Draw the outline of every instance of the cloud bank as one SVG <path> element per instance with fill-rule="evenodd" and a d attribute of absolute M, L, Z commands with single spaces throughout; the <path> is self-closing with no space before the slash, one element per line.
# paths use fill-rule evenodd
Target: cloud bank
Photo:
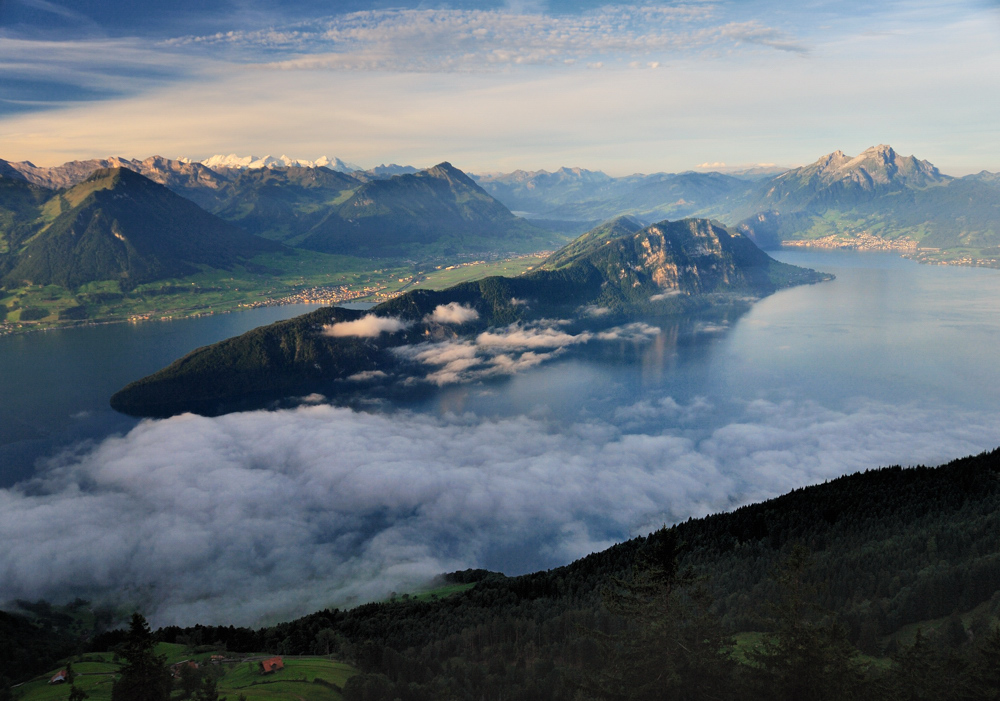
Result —
<path fill-rule="evenodd" d="M 658 327 L 639 322 L 611 328 L 599 332 L 585 331 L 574 333 L 564 329 L 566 322 L 548 320 L 529 324 L 516 324 L 479 333 L 474 340 L 456 340 L 434 341 L 394 348 L 397 355 L 429 370 L 426 375 L 412 374 L 410 381 L 423 380 L 440 386 L 457 383 L 479 381 L 491 377 L 514 374 L 558 357 L 568 348 L 596 341 L 625 341 L 639 343 L 650 341 L 662 332 Z M 466 312 L 449 309 L 444 314 L 460 316 Z M 434 313 L 446 308 L 442 304 Z"/>
<path fill-rule="evenodd" d="M 429 317 L 429 321 L 446 324 L 463 324 L 478 319 L 479 315 L 478 311 L 468 306 L 459 304 L 458 302 L 449 302 L 451 303 L 437 306 Z"/>
<path fill-rule="evenodd" d="M 409 328 L 413 324 L 394 317 L 381 317 L 369 314 L 355 320 L 323 326 L 323 334 L 332 337 L 353 337 L 372 338 L 377 337 L 383 333 L 393 333 Z"/>
<path fill-rule="evenodd" d="M 865 401 L 838 412 L 807 401 L 751 402 L 712 429 L 697 429 L 720 418 L 720 409 L 701 399 L 684 404 L 665 396 L 622 407 L 606 420 L 579 420 L 567 426 L 536 418 L 487 419 L 471 415 L 369 414 L 324 406 L 206 418 L 189 415 L 141 424 L 129 433 L 56 458 L 35 481 L 0 491 L 0 594 L 2 598 L 91 596 L 142 607 L 158 625 L 219 622 L 251 624 L 400 592 L 443 571 L 482 566 L 517 572 L 558 565 L 659 525 L 732 507 L 857 470 L 899 462 L 932 464 L 994 446 L 1000 415 L 907 405 L 899 407 Z"/>

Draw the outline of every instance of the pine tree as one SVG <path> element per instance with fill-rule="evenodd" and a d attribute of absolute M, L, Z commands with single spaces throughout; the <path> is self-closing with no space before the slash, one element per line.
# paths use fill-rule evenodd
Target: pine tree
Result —
<path fill-rule="evenodd" d="M 132 617 L 129 631 L 124 642 L 118 650 L 118 655 L 125 662 L 120 671 L 121 675 L 112 688 L 111 701 L 169 701 L 171 689 L 171 676 L 164 657 L 154 654 L 155 641 L 147 622 L 141 614 L 135 613 Z"/>
<path fill-rule="evenodd" d="M 970 701 L 1000 701 L 1000 627 L 994 627 L 984 639 L 977 644 L 968 673 L 968 689 L 964 698 Z"/>
<path fill-rule="evenodd" d="M 845 630 L 813 602 L 817 589 L 806 582 L 806 574 L 811 564 L 809 552 L 802 546 L 794 548 L 777 577 L 782 598 L 773 610 L 775 630 L 764 638 L 759 647 L 748 652 L 747 657 L 754 670 L 753 683 L 759 696 L 777 701 L 846 701 L 859 696 L 863 682 L 863 670 L 857 659 L 857 650 L 848 642 Z"/>
<path fill-rule="evenodd" d="M 704 589 L 690 575 L 678 573 L 676 536 L 673 531 L 665 529 L 650 535 L 630 579 L 618 579 L 603 593 L 606 608 L 628 621 L 627 629 L 619 635 L 597 636 L 609 663 L 599 672 L 590 674 L 582 684 L 584 693 L 594 698 L 636 701 L 672 699 L 692 701 L 727 697 L 733 677 L 732 644 L 708 609 L 710 599 Z"/>
<path fill-rule="evenodd" d="M 215 678 L 211 674 L 207 674 L 196 694 L 196 701 L 226 701 L 226 697 L 219 697 Z"/>

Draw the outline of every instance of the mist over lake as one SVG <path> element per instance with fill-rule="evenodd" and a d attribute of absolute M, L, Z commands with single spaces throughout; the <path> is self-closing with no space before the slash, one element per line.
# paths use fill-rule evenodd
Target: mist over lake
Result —
<path fill-rule="evenodd" d="M 195 347 L 299 311 L 285 308 L 158 325 L 94 327 L 0 339 L 4 408 L 1 456 L 6 487 L 0 494 L 0 599 L 99 595 L 143 606 L 157 623 L 255 623 L 401 591 L 444 571 L 480 566 L 512 574 L 552 567 L 660 525 L 758 500 L 857 470 L 892 464 L 936 464 L 1000 444 L 1000 366 L 995 362 L 1000 326 L 1000 270 L 919 265 L 891 254 L 796 250 L 776 253 L 781 261 L 836 274 L 835 281 L 781 291 L 748 308 L 711 318 L 657 321 L 660 331 L 641 340 L 592 341 L 500 381 L 446 386 L 420 402 L 370 405 L 365 411 L 319 405 L 288 410 L 136 422 L 106 408 L 110 392 Z"/>

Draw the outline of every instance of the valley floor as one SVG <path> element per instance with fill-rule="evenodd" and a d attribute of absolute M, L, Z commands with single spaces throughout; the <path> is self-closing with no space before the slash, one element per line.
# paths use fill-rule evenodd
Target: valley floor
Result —
<path fill-rule="evenodd" d="M 492 275 L 516 276 L 531 270 L 549 255 L 548 251 L 525 255 L 436 260 L 423 263 L 374 261 L 298 251 L 288 256 L 269 255 L 255 259 L 253 267 L 230 271 L 212 271 L 181 279 L 158 281 L 124 292 L 116 282 L 93 283 L 72 291 L 58 286 L 31 286 L 8 291 L 0 299 L 0 335 L 22 333 L 57 328 L 100 324 L 186 318 L 285 304 L 313 304 L 332 305 L 347 302 L 381 302 L 413 289 L 442 289 L 459 283 Z"/>

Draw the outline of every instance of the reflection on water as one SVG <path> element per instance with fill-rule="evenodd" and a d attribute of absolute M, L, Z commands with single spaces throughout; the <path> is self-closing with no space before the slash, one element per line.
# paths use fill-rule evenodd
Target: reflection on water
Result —
<path fill-rule="evenodd" d="M 588 417 L 606 417 L 619 406 L 633 403 L 649 393 L 668 393 L 683 400 L 702 394 L 709 383 L 713 353 L 736 323 L 749 311 L 745 304 L 682 319 L 674 317 L 642 320 L 660 331 L 654 335 L 640 339 L 592 340 L 585 344 L 565 348 L 560 358 L 530 370 L 489 382 L 445 386 L 421 401 L 399 404 L 404 407 L 446 415 L 471 412 L 479 416 L 498 417 L 519 415 L 546 416 L 555 421 L 571 422 Z"/>
<path fill-rule="evenodd" d="M 865 399 L 894 404 L 1000 411 L 1000 365 L 995 361 L 1000 332 L 1000 271 L 920 265 L 890 254 L 796 249 L 776 253 L 783 261 L 836 274 L 834 281 L 781 291 L 747 308 L 729 309 L 701 318 L 648 320 L 661 330 L 645 341 L 593 341 L 565 349 L 560 358 L 504 379 L 445 387 L 398 406 L 438 414 L 498 417 L 525 415 L 550 419 L 556 427 L 595 418 L 611 419 L 641 402 L 665 402 L 712 407 L 684 428 L 696 439 L 735 419 L 740 421 L 753 401 L 807 400 L 836 411 Z M 308 307 L 275 307 L 207 318 L 132 326 L 122 324 L 0 338 L 0 486 L 30 475 L 35 460 L 80 440 L 96 439 L 132 428 L 135 422 L 108 409 L 107 398 L 126 383 L 154 371 L 192 349 L 273 321 L 305 312 Z M 671 427 L 650 425 L 641 430 L 662 431 Z"/>
<path fill-rule="evenodd" d="M 715 409 L 701 427 L 704 434 L 742 414 L 750 402 L 806 399 L 836 411 L 868 399 L 882 402 L 993 411 L 1000 410 L 1000 365 L 995 360 L 1000 331 L 1000 270 L 920 265 L 892 254 L 794 249 L 775 253 L 780 260 L 836 274 L 837 280 L 778 292 L 746 309 L 728 310 L 712 318 L 652 321 L 661 332 L 646 342 L 592 342 L 568 352 L 559 360 L 519 374 L 502 383 L 445 388 L 421 405 L 422 410 L 443 413 L 473 412 L 485 416 L 533 415 L 571 422 L 590 416 L 609 417 L 619 408 L 639 401 L 669 398 L 682 403 L 709 402 Z"/>

